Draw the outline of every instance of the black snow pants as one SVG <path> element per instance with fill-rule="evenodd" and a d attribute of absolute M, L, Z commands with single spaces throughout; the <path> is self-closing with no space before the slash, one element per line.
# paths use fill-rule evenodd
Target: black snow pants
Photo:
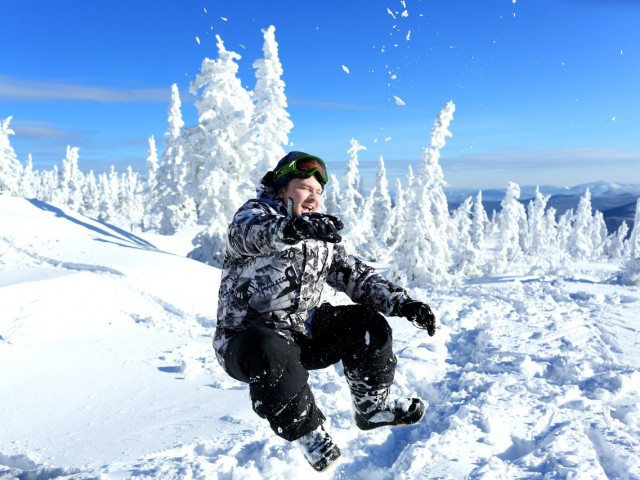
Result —
<path fill-rule="evenodd" d="M 345 375 L 350 382 L 364 382 L 372 388 L 382 388 L 390 386 L 394 378 L 396 358 L 392 350 L 392 331 L 384 316 L 371 307 L 363 305 L 333 306 L 327 303 L 317 309 L 312 324 L 312 338 L 300 334 L 289 340 L 268 326 L 255 325 L 235 335 L 228 344 L 224 358 L 227 371 L 232 377 L 249 384 L 250 395 L 254 411 L 261 417 L 267 419 L 275 433 L 286 440 L 292 441 L 314 430 L 325 421 L 325 417 L 317 406 L 308 384 L 308 370 L 325 368 L 342 360 Z"/>

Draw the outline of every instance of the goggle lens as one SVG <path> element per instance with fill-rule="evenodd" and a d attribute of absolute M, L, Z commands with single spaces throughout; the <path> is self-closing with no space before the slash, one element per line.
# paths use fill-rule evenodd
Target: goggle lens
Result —
<path fill-rule="evenodd" d="M 328 182 L 328 176 L 326 166 L 322 160 L 316 157 L 302 157 L 282 166 L 280 169 L 275 172 L 275 179 L 277 180 L 288 174 L 291 174 L 296 177 L 301 178 L 308 178 L 315 174 L 318 174 L 318 179 L 323 186 Z"/>

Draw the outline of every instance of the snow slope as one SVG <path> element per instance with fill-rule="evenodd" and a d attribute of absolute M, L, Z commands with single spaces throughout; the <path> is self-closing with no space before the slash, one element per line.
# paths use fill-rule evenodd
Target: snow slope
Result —
<path fill-rule="evenodd" d="M 446 291 L 412 290 L 412 295 L 430 302 L 440 319 L 439 330 L 433 339 L 401 319 L 391 318 L 399 363 L 396 386 L 401 394 L 418 394 L 430 404 L 424 421 L 412 427 L 361 432 L 353 425 L 349 395 L 339 366 L 312 373 L 311 383 L 318 402 L 328 417 L 329 429 L 343 450 L 343 461 L 327 473 L 315 474 L 291 445 L 272 434 L 266 423 L 251 412 L 247 386 L 228 378 L 215 362 L 209 341 L 214 329 L 219 270 L 185 258 L 193 231 L 169 238 L 133 234 L 38 201 L 0 196 L 0 478 L 272 479 L 325 478 L 343 479 L 498 478 L 640 478 L 640 352 L 640 290 L 611 283 L 616 266 L 587 264 L 573 278 L 537 277 L 516 275 L 486 278 Z M 345 302 L 345 297 L 326 294 L 330 301 Z"/>

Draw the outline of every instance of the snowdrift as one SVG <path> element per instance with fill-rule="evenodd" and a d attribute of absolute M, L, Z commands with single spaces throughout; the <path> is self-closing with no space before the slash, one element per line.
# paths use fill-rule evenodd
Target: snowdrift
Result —
<path fill-rule="evenodd" d="M 267 424 L 251 411 L 247 387 L 227 377 L 216 364 L 210 343 L 215 323 L 219 270 L 185 258 L 190 235 L 166 237 L 134 234 L 39 201 L 0 195 L 0 478 L 293 479 L 312 477 L 341 479 L 500 478 L 640 478 L 640 371 L 640 293 L 638 288 L 614 284 L 616 265 L 584 264 L 580 274 L 567 278 L 506 275 L 482 278 L 452 290 L 412 290 L 411 295 L 429 302 L 441 321 L 433 339 L 401 319 L 390 318 L 399 363 L 395 387 L 400 393 L 421 395 L 429 405 L 424 421 L 412 427 L 359 432 L 353 423 L 349 396 L 340 366 L 312 373 L 311 382 L 318 403 L 328 417 L 328 427 L 344 452 L 340 465 L 323 474 L 313 473 L 297 450 L 271 433 Z M 345 298 L 326 292 L 328 300 L 345 303 Z"/>

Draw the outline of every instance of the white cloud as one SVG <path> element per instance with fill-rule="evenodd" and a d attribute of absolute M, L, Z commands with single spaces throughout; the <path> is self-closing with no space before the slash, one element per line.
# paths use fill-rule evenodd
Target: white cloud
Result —
<path fill-rule="evenodd" d="M 136 103 L 159 102 L 168 102 L 170 98 L 170 88 L 155 88 L 127 89 L 58 82 L 51 82 L 27 80 L 4 76 L 0 76 L 0 98 L 6 100 L 21 100 L 48 101 L 52 100 L 73 101 L 89 101 L 107 103 Z"/>

